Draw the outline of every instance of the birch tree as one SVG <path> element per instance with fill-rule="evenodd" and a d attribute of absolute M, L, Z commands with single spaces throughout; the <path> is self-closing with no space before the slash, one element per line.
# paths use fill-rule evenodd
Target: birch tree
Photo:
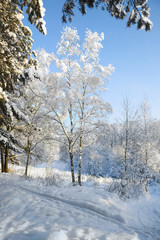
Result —
<path fill-rule="evenodd" d="M 77 111 L 78 115 L 79 123 L 79 161 L 78 178 L 78 182 L 81 186 L 81 166 L 82 162 L 83 148 L 84 140 L 88 134 L 94 131 L 94 129 L 99 127 L 100 123 L 106 115 L 107 113 L 111 113 L 112 109 L 109 103 L 103 101 L 100 96 L 100 92 L 105 90 L 106 80 L 108 80 L 108 76 L 114 71 L 114 67 L 110 65 L 106 66 L 99 65 L 99 55 L 100 51 L 103 47 L 101 43 L 104 38 L 104 33 L 99 34 L 96 32 L 93 33 L 89 30 L 87 30 L 85 40 L 82 46 L 82 51 L 80 55 L 81 69 L 80 73 L 78 77 L 79 81 L 79 95 Z M 88 143 L 86 141 L 85 145 Z"/>
<path fill-rule="evenodd" d="M 100 91 L 104 89 L 105 81 L 114 69 L 111 65 L 104 67 L 99 64 L 99 52 L 102 47 L 101 41 L 103 40 L 103 34 L 92 33 L 89 29 L 86 32 L 86 37 L 84 43 L 80 47 L 79 42 L 79 36 L 77 30 L 66 26 L 62 34 L 60 42 L 58 45 L 57 56 L 55 54 L 54 60 L 59 71 L 54 73 L 50 73 L 47 78 L 47 90 L 46 101 L 48 109 L 52 112 L 50 116 L 60 127 L 68 143 L 68 150 L 70 159 L 72 182 L 75 183 L 74 162 L 74 154 L 76 150 L 75 146 L 79 146 L 79 168 L 78 181 L 81 186 L 81 165 L 83 150 L 83 136 L 93 130 L 92 126 L 98 126 L 98 120 L 103 117 L 105 112 L 111 112 L 111 106 L 107 103 L 103 102 L 99 95 Z M 90 131 L 88 127 L 88 126 L 90 126 Z"/>
<path fill-rule="evenodd" d="M 147 166 L 148 163 L 149 157 L 149 147 L 150 149 L 149 145 L 151 144 L 150 123 L 151 125 L 150 111 L 149 106 L 147 101 L 144 101 L 144 103 L 142 103 L 140 107 L 141 117 L 141 142 L 144 162 Z"/>
<path fill-rule="evenodd" d="M 30 159 L 33 154 L 34 156 L 34 150 L 37 146 L 43 142 L 43 144 L 45 143 L 46 139 L 50 136 L 49 131 L 51 121 L 47 116 L 48 111 L 45 107 L 45 101 L 44 97 L 45 87 L 43 80 L 44 75 L 48 73 L 48 70 L 47 65 L 49 61 L 49 59 L 47 59 L 47 63 L 45 65 L 45 56 L 43 56 L 43 63 L 41 63 L 39 59 L 39 66 L 37 71 L 34 67 L 24 70 L 23 76 L 24 75 L 28 77 L 27 84 L 26 84 L 23 89 L 23 95 L 21 98 L 21 102 L 22 108 L 26 115 L 28 119 L 28 121 L 26 124 L 22 123 L 16 128 L 21 132 L 23 136 L 20 135 L 19 138 L 23 141 L 24 149 L 26 154 L 25 169 L 25 175 L 27 176 L 28 172 L 28 168 L 30 163 Z M 44 51 L 42 49 L 41 54 L 45 55 L 44 54 Z M 41 58 L 40 57 L 40 52 L 37 59 Z M 53 125 L 52 123 L 52 127 L 54 127 Z"/>
<path fill-rule="evenodd" d="M 68 150 L 70 158 L 71 174 L 73 183 L 75 182 L 74 163 L 73 159 L 74 151 L 74 145 L 76 140 L 75 131 L 75 118 L 76 120 L 75 111 L 75 104 L 76 90 L 77 88 L 76 83 L 76 79 L 78 75 L 80 68 L 79 64 L 75 59 L 80 53 L 78 41 L 79 41 L 79 37 L 76 29 L 66 28 L 62 34 L 60 42 L 58 45 L 57 55 L 62 56 L 60 60 L 56 55 L 54 60 L 59 71 L 54 73 L 49 74 L 48 78 L 47 87 L 47 93 L 46 100 L 47 106 L 51 113 L 50 117 L 59 125 L 62 132 L 67 140 L 68 144 Z"/>
<path fill-rule="evenodd" d="M 124 168 L 125 176 L 127 173 L 127 169 L 129 165 L 128 160 L 130 159 L 131 161 L 132 157 L 132 151 L 135 151 L 135 149 L 133 149 L 134 141 L 134 139 L 136 135 L 136 130 L 137 124 L 136 124 L 138 120 L 138 115 L 137 111 L 134 110 L 132 105 L 128 96 L 127 95 L 124 99 L 123 106 L 123 119 L 121 125 L 122 129 L 122 133 L 121 134 L 123 135 L 122 140 L 122 145 L 124 149 Z M 137 142 L 137 139 L 136 140 Z"/>
<path fill-rule="evenodd" d="M 150 152 L 152 148 L 153 143 L 152 142 L 150 128 L 151 123 L 150 112 L 149 106 L 147 101 L 143 101 L 145 102 L 140 106 L 141 116 L 141 145 L 142 159 L 144 159 L 144 172 L 143 174 L 146 181 L 145 186 L 146 191 L 148 192 L 148 165 L 150 156 Z"/>

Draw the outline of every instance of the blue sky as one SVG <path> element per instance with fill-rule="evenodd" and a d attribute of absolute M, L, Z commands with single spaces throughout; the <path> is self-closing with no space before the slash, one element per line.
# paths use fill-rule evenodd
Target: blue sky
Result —
<path fill-rule="evenodd" d="M 88 9 L 87 14 L 88 15 L 82 16 L 80 12 L 76 11 L 72 23 L 62 24 L 61 19 L 64 0 L 47 0 L 43 2 L 46 9 L 46 13 L 45 17 L 47 29 L 47 35 L 45 36 L 39 33 L 37 29 L 26 21 L 24 23 L 32 28 L 34 43 L 33 47 L 36 51 L 42 48 L 49 52 L 56 52 L 56 45 L 60 39 L 61 33 L 66 25 L 69 25 L 77 28 L 79 34 L 82 42 L 84 38 L 86 28 L 90 29 L 99 33 L 104 32 L 103 50 L 101 52 L 100 56 L 102 65 L 107 65 L 111 63 L 115 68 L 115 71 L 111 77 L 107 87 L 109 90 L 103 95 L 104 99 L 112 105 L 114 112 L 112 119 L 119 118 L 122 111 L 123 98 L 124 98 L 126 94 L 130 97 L 132 104 L 136 106 L 142 103 L 146 99 L 147 99 L 151 108 L 151 113 L 154 118 L 160 118 L 160 12 L 160 0 L 155 0 L 153 1 L 149 0 L 149 4 L 151 8 L 151 15 L 150 19 L 153 21 L 154 25 L 150 32 L 146 32 L 142 30 L 137 31 L 136 26 L 132 26 L 131 28 L 126 28 L 126 20 L 117 20 L 111 17 L 108 12 L 94 9 Z"/>

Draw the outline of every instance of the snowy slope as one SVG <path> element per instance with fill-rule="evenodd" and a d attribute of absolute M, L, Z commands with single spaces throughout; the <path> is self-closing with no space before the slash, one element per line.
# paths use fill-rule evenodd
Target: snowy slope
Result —
<path fill-rule="evenodd" d="M 61 172 L 63 179 L 62 183 L 60 182 L 52 186 L 48 186 L 40 179 L 33 179 L 14 174 L 0 174 L 0 239 L 5 240 L 91 240 L 160 240 L 160 195 L 158 191 L 157 194 L 141 200 L 131 200 L 127 202 L 121 201 L 115 194 L 107 192 L 107 180 L 99 179 L 99 183 L 93 179 L 86 177 L 86 181 L 82 187 L 76 186 L 73 187 L 68 181 L 69 177 L 69 173 Z"/>

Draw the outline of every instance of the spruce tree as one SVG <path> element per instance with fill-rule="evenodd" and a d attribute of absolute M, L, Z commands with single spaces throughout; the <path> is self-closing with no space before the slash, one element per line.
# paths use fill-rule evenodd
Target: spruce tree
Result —
<path fill-rule="evenodd" d="M 19 80 L 23 80 L 26 78 L 18 77 L 21 73 L 23 69 L 28 67 L 32 65 L 36 65 L 36 61 L 31 54 L 35 55 L 35 53 L 32 49 L 32 43 L 33 43 L 31 30 L 22 24 L 24 6 L 26 8 L 26 12 L 28 15 L 28 19 L 30 23 L 36 25 L 37 29 L 44 34 L 46 33 L 45 23 L 43 19 L 45 10 L 43 7 L 43 3 L 42 0 L 1 0 L 0 3 L 0 145 L 1 153 L 2 171 L 8 172 L 8 157 L 9 149 L 16 150 L 16 145 L 20 145 L 16 139 L 11 135 L 13 116 L 19 120 L 23 119 L 24 117 L 22 112 L 16 108 L 16 104 L 12 100 L 14 92 L 20 92 L 20 85 Z M 5 164 L 3 163 L 5 158 Z"/>

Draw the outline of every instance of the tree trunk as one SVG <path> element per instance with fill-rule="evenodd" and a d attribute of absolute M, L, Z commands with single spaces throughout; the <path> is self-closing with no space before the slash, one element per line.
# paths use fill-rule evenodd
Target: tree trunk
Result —
<path fill-rule="evenodd" d="M 127 148 L 125 146 L 125 157 L 124 155 L 125 161 L 125 174 L 127 171 Z"/>
<path fill-rule="evenodd" d="M 79 158 L 79 163 L 78 176 L 78 182 L 80 186 L 82 186 L 81 177 L 81 167 L 82 159 L 82 155 L 80 155 Z"/>
<path fill-rule="evenodd" d="M 145 163 L 147 167 L 148 161 L 148 150 L 146 146 L 145 151 Z"/>
<path fill-rule="evenodd" d="M 83 148 L 83 128 L 84 114 L 85 102 L 86 88 L 87 87 L 83 86 L 83 99 L 82 104 L 80 108 L 81 108 L 81 112 L 80 125 L 80 135 L 79 150 L 79 159 L 78 174 L 78 182 L 80 186 L 82 186 L 81 177 L 81 170 L 82 160 L 83 150 L 82 152 Z"/>
<path fill-rule="evenodd" d="M 25 174 L 27 177 L 28 171 L 29 162 L 30 156 L 30 148 L 29 144 L 30 146 L 29 137 L 28 135 L 27 140 L 27 158 L 25 170 Z"/>
<path fill-rule="evenodd" d="M 1 172 L 4 172 L 4 150 L 2 146 L 1 147 Z"/>
<path fill-rule="evenodd" d="M 80 142 L 79 155 L 79 162 L 78 175 L 78 182 L 80 186 L 82 186 L 81 179 L 81 171 L 82 157 L 82 153 L 83 155 L 82 150 L 82 134 L 80 137 Z"/>
<path fill-rule="evenodd" d="M 74 167 L 73 156 L 73 123 L 72 108 L 72 104 L 70 104 L 69 114 L 70 120 L 70 132 L 69 147 L 70 160 L 71 166 L 71 171 L 72 183 L 75 183 Z M 70 85 L 69 86 L 70 88 Z"/>
<path fill-rule="evenodd" d="M 27 151 L 27 158 L 25 170 L 25 174 L 27 177 L 28 171 L 29 161 L 30 155 L 29 151 Z"/>
<path fill-rule="evenodd" d="M 69 142 L 69 153 L 70 157 L 71 171 L 72 183 L 75 183 L 75 179 L 74 170 L 73 155 L 73 151 L 72 147 L 73 149 L 72 142 L 73 141 Z"/>
<path fill-rule="evenodd" d="M 148 184 L 148 180 L 146 176 L 145 189 L 146 193 L 149 193 Z"/>
<path fill-rule="evenodd" d="M 76 182 L 75 181 L 74 169 L 73 158 L 73 153 L 70 153 L 70 159 L 71 167 L 71 171 L 72 183 Z"/>
<path fill-rule="evenodd" d="M 125 139 L 125 153 L 124 157 L 125 161 L 125 175 L 127 172 L 127 159 L 128 145 L 128 129 L 127 130 L 126 128 Z M 127 128 L 128 128 L 128 119 L 127 121 Z"/>
<path fill-rule="evenodd" d="M 145 153 L 145 161 L 146 167 L 147 169 L 148 161 L 148 150 L 146 146 Z M 145 188 L 146 192 L 149 192 L 148 187 L 148 178 L 146 175 Z"/>
<path fill-rule="evenodd" d="M 5 159 L 4 172 L 8 173 L 9 171 L 8 167 L 8 163 L 9 157 L 8 158 L 9 151 L 8 144 L 5 148 Z"/>

